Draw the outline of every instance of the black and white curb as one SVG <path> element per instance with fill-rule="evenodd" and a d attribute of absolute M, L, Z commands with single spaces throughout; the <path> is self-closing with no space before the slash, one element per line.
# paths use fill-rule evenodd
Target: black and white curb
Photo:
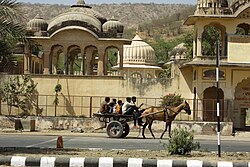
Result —
<path fill-rule="evenodd" d="M 70 158 L 62 157 L 33 157 L 13 156 L 0 156 L 0 165 L 4 165 L 16 167 L 34 166 L 47 167 L 250 167 L 250 162 L 222 162 L 218 162 L 214 164 L 207 162 L 196 160 L 188 160 L 184 161 L 176 160 L 159 160 L 153 159 L 131 158 L 118 158 L 106 157 L 94 158 L 74 157 Z"/>

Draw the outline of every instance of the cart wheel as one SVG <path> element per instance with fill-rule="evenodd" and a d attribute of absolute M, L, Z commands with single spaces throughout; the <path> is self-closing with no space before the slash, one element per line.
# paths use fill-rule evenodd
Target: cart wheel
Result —
<path fill-rule="evenodd" d="M 130 132 L 130 128 L 128 124 L 126 122 L 123 126 L 123 135 L 122 133 L 121 138 L 125 138 L 129 133 Z"/>
<path fill-rule="evenodd" d="M 108 136 L 112 138 L 120 138 L 123 134 L 123 129 L 124 129 L 122 124 L 118 121 L 111 121 L 107 126 L 107 130 L 106 128 Z"/>

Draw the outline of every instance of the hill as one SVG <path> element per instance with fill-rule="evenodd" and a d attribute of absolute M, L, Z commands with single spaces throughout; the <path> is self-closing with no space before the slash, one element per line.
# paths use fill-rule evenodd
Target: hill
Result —
<path fill-rule="evenodd" d="M 113 16 L 124 24 L 125 28 L 125 37 L 130 38 L 132 37 L 139 26 L 139 31 L 147 37 L 152 38 L 159 36 L 165 39 L 172 36 L 176 36 L 183 33 L 186 29 L 182 24 L 189 15 L 193 14 L 195 9 L 194 5 L 180 4 L 170 4 L 138 3 L 134 4 L 130 3 L 125 3 L 121 4 L 111 4 L 89 5 L 95 10 L 101 13 L 104 17 L 109 18 Z M 21 8 L 27 21 L 33 18 L 38 14 L 43 18 L 49 22 L 49 20 L 70 8 L 70 6 L 62 5 L 36 4 L 26 3 L 22 3 Z"/>

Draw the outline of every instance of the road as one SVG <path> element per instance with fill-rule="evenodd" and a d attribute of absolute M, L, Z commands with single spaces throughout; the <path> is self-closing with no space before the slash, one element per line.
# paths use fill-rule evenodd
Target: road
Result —
<path fill-rule="evenodd" d="M 156 139 L 144 139 L 133 137 L 128 137 L 124 139 L 119 139 L 109 138 L 105 136 L 97 136 L 93 137 L 89 136 L 72 136 L 66 135 L 68 136 L 63 136 L 63 142 L 64 148 L 71 148 L 94 149 L 103 149 L 107 150 L 116 149 L 144 150 L 164 150 L 164 144 L 168 143 L 167 139 L 162 140 Z M 0 134 L 0 147 L 25 147 L 29 148 L 33 147 L 52 148 L 56 148 L 57 136 L 35 135 L 24 135 Z M 222 151 L 229 152 L 250 152 L 250 141 L 230 140 L 222 140 L 221 143 Z M 217 151 L 217 140 L 213 139 L 196 139 L 196 141 L 200 142 L 201 146 L 201 150 L 212 151 Z"/>

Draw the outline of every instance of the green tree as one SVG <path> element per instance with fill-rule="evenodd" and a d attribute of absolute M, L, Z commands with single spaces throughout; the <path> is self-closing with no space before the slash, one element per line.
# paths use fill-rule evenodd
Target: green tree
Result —
<path fill-rule="evenodd" d="M 119 56 L 118 53 L 117 49 L 113 48 L 112 48 L 108 50 L 108 64 L 107 65 L 108 71 L 112 70 L 112 67 L 117 65 L 118 57 Z"/>
<path fill-rule="evenodd" d="M 167 62 L 171 59 L 170 58 L 169 52 L 177 45 L 181 43 L 182 43 L 183 39 L 181 38 L 177 38 L 173 40 L 169 41 L 165 41 L 159 37 L 159 38 L 152 42 L 148 42 L 153 48 L 155 51 L 156 56 L 156 60 L 157 64 L 159 62 Z"/>
<path fill-rule="evenodd" d="M 218 28 L 217 28 L 213 26 L 208 26 L 207 28 L 206 26 L 202 35 L 202 54 L 204 55 L 215 56 L 216 54 L 216 42 L 221 39 L 221 34 Z"/>
<path fill-rule="evenodd" d="M 55 118 L 57 115 L 57 107 L 59 103 L 58 93 L 62 91 L 62 86 L 63 85 L 59 84 L 59 80 L 58 78 L 58 82 L 54 89 L 55 93 L 55 98 L 53 104 L 54 102 L 55 108 Z"/>
<path fill-rule="evenodd" d="M 19 9 L 20 4 L 18 3 L 14 0 L 0 0 L 0 52 L 0 62 L 11 61 L 10 59 L 12 50 L 17 42 L 25 39 L 25 32 L 26 32 L 24 23 L 21 11 Z"/>
<path fill-rule="evenodd" d="M 184 34 L 184 39 L 185 47 L 187 48 L 186 55 L 188 60 L 191 60 L 193 56 L 193 40 L 194 34 L 193 36 L 193 31 L 190 31 Z"/>
<path fill-rule="evenodd" d="M 0 38 L 3 39 L 3 38 L 16 39 L 22 38 L 23 40 L 25 37 L 25 27 L 22 21 L 23 19 L 21 11 L 19 9 L 20 4 L 15 1 L 17 0 L 0 0 Z"/>
<path fill-rule="evenodd" d="M 12 113 L 12 107 L 20 108 L 24 112 L 21 114 L 28 115 L 29 115 L 29 111 L 35 103 L 34 101 L 35 97 L 34 96 L 37 91 L 36 92 L 36 88 L 37 84 L 35 84 L 31 77 L 27 75 L 22 75 L 21 78 L 18 76 L 13 77 L 9 77 L 6 81 L 5 80 L 0 88 L 0 93 L 1 99 L 2 101 L 7 103 L 9 115 L 13 114 Z"/>

